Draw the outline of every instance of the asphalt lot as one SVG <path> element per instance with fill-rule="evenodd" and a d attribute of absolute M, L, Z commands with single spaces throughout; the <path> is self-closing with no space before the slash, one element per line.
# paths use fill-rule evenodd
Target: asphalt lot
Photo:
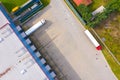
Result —
<path fill-rule="evenodd" d="M 85 35 L 84 32 L 85 29 L 68 8 L 64 2 L 63 0 L 51 0 L 51 4 L 41 11 L 35 16 L 26 24 L 24 25 L 29 26 L 31 26 L 36 23 L 40 20 L 42 19 L 46 19 L 47 21 L 47 23 L 35 32 L 32 36 L 38 40 L 44 47 L 47 50 L 48 54 L 54 61 L 58 66 L 59 68 L 64 74 L 67 79 L 68 80 L 117 80 L 116 78 L 109 67 L 101 51 L 97 51 L 93 45 Z"/>

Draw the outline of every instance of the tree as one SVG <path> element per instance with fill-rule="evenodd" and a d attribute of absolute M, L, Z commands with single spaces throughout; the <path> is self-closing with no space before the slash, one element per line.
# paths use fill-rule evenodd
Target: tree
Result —
<path fill-rule="evenodd" d="M 88 23 L 89 23 L 92 17 L 92 15 L 88 7 L 82 4 L 77 8 L 78 10 L 79 12 L 80 10 L 80 14 L 81 14 L 83 19 Z"/>

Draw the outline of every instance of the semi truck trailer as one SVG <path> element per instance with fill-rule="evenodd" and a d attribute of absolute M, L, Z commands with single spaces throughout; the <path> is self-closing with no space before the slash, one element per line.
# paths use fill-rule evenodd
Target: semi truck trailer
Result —
<path fill-rule="evenodd" d="M 84 31 L 86 35 L 96 48 L 97 50 L 101 50 L 102 48 L 95 38 L 93 36 L 88 30 L 86 30 Z"/>
<path fill-rule="evenodd" d="M 45 24 L 46 20 L 43 19 L 41 20 L 34 25 L 26 31 L 25 32 L 28 37 L 31 33 L 35 32 L 38 28 L 39 28 Z"/>

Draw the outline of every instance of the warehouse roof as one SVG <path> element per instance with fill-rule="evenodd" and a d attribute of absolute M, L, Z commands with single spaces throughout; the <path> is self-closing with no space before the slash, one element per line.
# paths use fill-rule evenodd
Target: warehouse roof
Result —
<path fill-rule="evenodd" d="M 35 54 L 35 52 L 31 49 L 35 49 L 35 48 L 28 45 L 26 41 L 17 30 L 15 25 L 14 24 L 11 19 L 1 5 L 0 6 L 0 65 L 1 63 L 0 68 L 0 79 L 3 80 L 53 80 L 53 79 L 49 73 L 45 68 L 45 67 L 37 56 L 38 55 L 40 54 Z"/>

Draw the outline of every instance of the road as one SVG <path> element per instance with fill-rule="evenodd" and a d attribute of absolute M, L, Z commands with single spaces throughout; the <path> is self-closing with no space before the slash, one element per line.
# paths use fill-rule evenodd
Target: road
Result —
<path fill-rule="evenodd" d="M 44 47 L 47 50 L 48 54 L 54 61 L 58 66 L 58 67 L 64 74 L 67 80 L 117 80 L 113 73 L 112 72 L 101 51 L 97 51 L 93 45 L 85 35 L 84 32 L 85 28 L 83 26 L 77 19 L 69 9 L 63 0 L 51 0 L 51 4 L 41 11 L 29 21 L 26 25 L 27 26 L 31 26 L 36 23 L 43 18 L 47 20 L 47 23 L 35 32 L 32 36 L 34 36 Z"/>

